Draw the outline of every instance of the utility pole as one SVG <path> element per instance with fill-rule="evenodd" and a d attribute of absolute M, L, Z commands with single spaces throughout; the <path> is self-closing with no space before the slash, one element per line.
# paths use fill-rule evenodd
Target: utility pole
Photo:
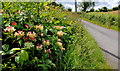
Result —
<path fill-rule="evenodd" d="M 75 11 L 77 14 L 77 0 L 75 0 Z"/>

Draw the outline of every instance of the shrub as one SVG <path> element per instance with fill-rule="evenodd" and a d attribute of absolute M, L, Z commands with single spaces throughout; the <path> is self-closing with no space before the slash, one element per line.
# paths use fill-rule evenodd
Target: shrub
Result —
<path fill-rule="evenodd" d="M 68 43 L 72 42 L 70 37 L 68 36 L 72 35 L 72 30 L 71 32 L 72 27 L 69 26 L 69 23 L 65 23 L 66 21 L 67 20 L 62 17 L 65 16 L 64 12 L 59 12 L 59 10 L 52 8 L 54 7 L 46 6 L 46 3 L 28 3 L 30 2 L 24 3 L 18 3 L 20 2 L 13 3 L 5 2 L 7 3 L 3 3 L 3 10 L 4 12 L 2 18 L 3 18 L 2 33 L 3 38 L 2 43 L 3 41 L 2 47 L 2 51 L 0 51 L 0 54 L 2 54 L 2 66 L 3 70 L 35 70 L 52 69 L 56 69 L 60 65 L 59 61 L 62 61 L 64 56 L 64 54 L 68 46 Z M 21 9 L 19 6 L 19 5 L 23 7 Z M 39 8 L 35 8 L 39 6 L 41 7 Z M 68 30 L 69 28 L 70 30 L 70 31 Z M 9 4 L 9 7 L 8 6 Z M 8 10 L 9 9 L 9 12 Z M 21 11 L 18 11 L 19 10 Z"/>

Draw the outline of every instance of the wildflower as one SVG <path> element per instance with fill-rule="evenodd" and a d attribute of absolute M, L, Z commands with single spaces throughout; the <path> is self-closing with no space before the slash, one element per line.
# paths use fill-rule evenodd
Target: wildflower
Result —
<path fill-rule="evenodd" d="M 17 13 L 20 13 L 20 10 L 18 10 Z"/>
<path fill-rule="evenodd" d="M 7 30 L 10 34 L 10 32 L 14 32 L 16 29 L 14 27 L 10 26 L 4 29 L 5 33 Z"/>
<path fill-rule="evenodd" d="M 43 30 L 43 26 L 40 24 L 41 25 L 36 25 L 35 27 L 36 29 L 40 29 L 42 31 Z"/>
<path fill-rule="evenodd" d="M 17 31 L 19 32 L 15 32 L 14 37 L 19 36 L 20 37 L 24 36 L 24 32 L 22 31 Z"/>
<path fill-rule="evenodd" d="M 62 40 L 58 38 L 59 43 L 60 41 Z"/>
<path fill-rule="evenodd" d="M 50 49 L 46 50 L 45 49 L 45 53 L 49 53 L 50 51 Z"/>
<path fill-rule="evenodd" d="M 50 23 L 52 23 L 52 20 L 50 20 Z"/>
<path fill-rule="evenodd" d="M 57 42 L 57 43 L 61 48 L 62 44 L 61 42 Z"/>
<path fill-rule="evenodd" d="M 29 37 L 30 40 L 35 40 L 35 37 L 31 38 L 33 37 Z"/>
<path fill-rule="evenodd" d="M 43 33 L 38 34 L 41 36 L 43 36 Z"/>
<path fill-rule="evenodd" d="M 49 40 L 47 40 L 43 39 L 43 43 L 49 46 L 50 45 Z"/>
<path fill-rule="evenodd" d="M 49 52 L 50 54 L 50 49 L 46 50 L 45 49 L 45 53 L 48 53 L 48 59 L 50 56 Z"/>
<path fill-rule="evenodd" d="M 61 50 L 65 50 L 65 48 L 61 47 L 60 48 Z"/>
<path fill-rule="evenodd" d="M 1 10 L 0 8 L 0 12 L 3 12 L 2 8 Z"/>
<path fill-rule="evenodd" d="M 62 30 L 60 29 L 64 29 L 63 28 L 62 26 L 53 26 L 54 28 Z"/>
<path fill-rule="evenodd" d="M 63 36 L 63 32 L 62 31 L 58 31 L 57 34 L 59 36 Z"/>
<path fill-rule="evenodd" d="M 22 38 L 25 40 L 29 39 L 28 38 L 28 37 L 23 38 L 25 37 Z"/>
<path fill-rule="evenodd" d="M 42 49 L 40 50 L 44 49 L 42 47 L 43 45 L 42 44 L 35 47 L 38 49 Z"/>
<path fill-rule="evenodd" d="M 54 18 L 55 17 L 51 17 L 52 21 Z"/>
<path fill-rule="evenodd" d="M 16 25 L 16 22 L 14 22 L 12 23 L 10 24 L 14 26 Z"/>
<path fill-rule="evenodd" d="M 0 8 L 0 15 L 3 11 L 2 8 L 1 10 Z"/>
<path fill-rule="evenodd" d="M 31 18 L 34 18 L 33 14 L 32 16 L 31 14 Z"/>
<path fill-rule="evenodd" d="M 28 24 L 24 25 L 28 28 L 27 29 L 29 28 Z"/>
<path fill-rule="evenodd" d="M 36 33 L 34 31 L 33 33 L 29 32 L 28 31 L 27 36 L 28 36 L 32 38 L 36 37 Z"/>

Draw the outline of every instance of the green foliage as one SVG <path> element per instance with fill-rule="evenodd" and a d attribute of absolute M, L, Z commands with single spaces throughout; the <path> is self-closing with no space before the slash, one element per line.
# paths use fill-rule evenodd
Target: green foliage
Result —
<path fill-rule="evenodd" d="M 93 8 L 89 10 L 91 11 L 89 12 L 94 12 L 94 8 Z"/>
<path fill-rule="evenodd" d="M 107 13 L 109 14 L 102 13 L 98 12 L 100 13 L 96 12 L 92 12 L 94 13 L 82 13 L 81 17 L 98 23 L 95 24 L 99 24 L 101 27 L 103 25 L 107 28 L 112 28 L 110 27 L 115 26 L 117 29 L 118 23 L 118 15 L 114 15 Z M 116 28 L 115 30 L 117 30 Z"/>
<path fill-rule="evenodd" d="M 2 40 L 3 44 L 2 47 L 2 51 L 0 51 L 0 54 L 2 54 L 2 68 L 3 70 L 28 71 L 34 70 L 36 71 L 45 70 L 56 69 L 54 70 L 67 69 L 84 68 L 84 69 L 91 68 L 95 69 L 100 67 L 94 65 L 101 62 L 98 61 L 94 63 L 94 55 L 92 55 L 93 49 L 89 49 L 89 45 L 85 45 L 87 42 L 86 36 L 86 32 L 82 25 L 80 24 L 80 20 L 77 18 L 80 16 L 76 17 L 72 17 L 77 15 L 71 13 L 63 12 L 59 6 L 50 5 L 46 2 L 47 3 L 31 2 L 15 2 L 17 3 L 9 2 L 4 2 L 3 5 L 3 10 L 2 19 L 3 17 L 2 32 L 3 35 Z M 93 66 L 89 66 L 91 65 L 86 63 L 89 62 L 88 58 L 91 58 L 91 62 L 93 62 Z M 75 56 L 76 52 L 81 54 L 79 57 Z M 77 47 L 78 49 L 77 50 L 79 51 L 76 51 L 76 47 L 75 45 L 79 45 L 81 47 Z M 83 63 L 81 64 L 77 64 L 81 62 Z M 82 57 L 83 61 L 81 59 Z M 100 60 L 103 61 L 103 59 Z M 76 61 L 77 59 L 78 63 Z"/>
<path fill-rule="evenodd" d="M 111 68 L 109 66 L 104 59 L 104 57 L 103 57 L 101 49 L 100 49 L 95 41 L 92 37 L 83 26 L 84 25 L 79 23 L 81 22 L 79 18 L 78 18 L 79 16 L 80 15 L 75 16 L 75 14 L 67 13 L 70 15 L 68 16 L 70 20 L 71 18 L 73 22 L 71 23 L 75 23 L 71 25 L 74 27 L 74 32 L 75 32 L 72 37 L 72 39 L 73 43 L 68 46 L 67 50 L 70 50 L 65 53 L 65 58 L 64 58 L 66 63 L 63 68 L 66 70 L 82 69 L 107 69 Z M 75 17 L 72 17 L 73 16 Z"/>
<path fill-rule="evenodd" d="M 70 8 L 68 8 L 68 11 L 71 12 L 73 10 Z"/>
<path fill-rule="evenodd" d="M 91 0 L 86 0 L 88 1 L 84 0 L 83 1 L 85 2 L 79 2 L 78 8 L 79 6 L 82 10 L 82 11 L 86 12 L 85 11 L 91 7 L 94 7 L 95 6 L 95 2 L 91 2 Z"/>
<path fill-rule="evenodd" d="M 68 43 L 71 42 L 71 38 L 67 37 L 73 34 L 68 33 L 68 29 L 72 29 L 69 24 L 66 19 L 63 19 L 63 16 L 67 15 L 60 9 L 59 5 L 57 5 L 55 6 L 50 4 L 50 5 L 46 2 L 47 3 L 31 2 L 18 2 L 14 3 L 10 2 L 4 2 L 3 5 L 3 12 L 2 16 L 3 20 L 2 30 L 3 28 L 2 34 L 3 32 L 3 44 L 2 49 L 3 49 L 0 53 L 3 57 L 2 62 L 3 70 L 27 70 L 25 69 L 32 70 L 39 70 L 56 68 L 56 64 L 58 67 L 60 64 L 56 62 L 63 58 L 65 51 L 65 50 L 68 46 Z M 59 45 L 58 43 L 59 41 Z"/>
<path fill-rule="evenodd" d="M 113 11 L 118 10 L 118 7 L 113 7 Z"/>
<path fill-rule="evenodd" d="M 103 7 L 100 9 L 99 7 L 99 11 L 102 12 L 107 12 L 108 10 L 108 8 L 107 7 Z"/>
<path fill-rule="evenodd" d="M 2 46 L 3 49 L 6 53 L 8 51 L 9 47 L 10 46 L 6 44 Z"/>

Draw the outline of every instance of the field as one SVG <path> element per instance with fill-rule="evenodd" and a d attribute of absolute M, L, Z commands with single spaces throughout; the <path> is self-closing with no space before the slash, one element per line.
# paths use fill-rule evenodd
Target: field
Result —
<path fill-rule="evenodd" d="M 3 3 L 2 14 L 2 21 L 3 19 L 2 28 L 2 50 L 0 50 L 0 54 L 2 55 L 2 69 L 3 71 L 10 70 L 24 71 L 25 70 L 29 71 L 34 70 L 38 71 L 41 70 L 58 70 L 63 69 L 63 70 L 84 69 L 109 69 L 111 68 L 106 62 L 103 57 L 101 50 L 98 46 L 94 39 L 91 36 L 80 22 L 81 21 L 79 17 L 75 14 L 63 10 L 58 6 L 52 5 L 48 5 L 48 3 L 42 3 L 32 2 L 34 3 L 27 2 L 23 2 L 19 3 L 19 2 L 14 3 L 10 2 L 5 2 Z"/>
<path fill-rule="evenodd" d="M 105 12 L 107 15 L 109 13 L 114 15 L 118 15 L 118 14 L 120 10 L 116 10 L 116 11 Z"/>

